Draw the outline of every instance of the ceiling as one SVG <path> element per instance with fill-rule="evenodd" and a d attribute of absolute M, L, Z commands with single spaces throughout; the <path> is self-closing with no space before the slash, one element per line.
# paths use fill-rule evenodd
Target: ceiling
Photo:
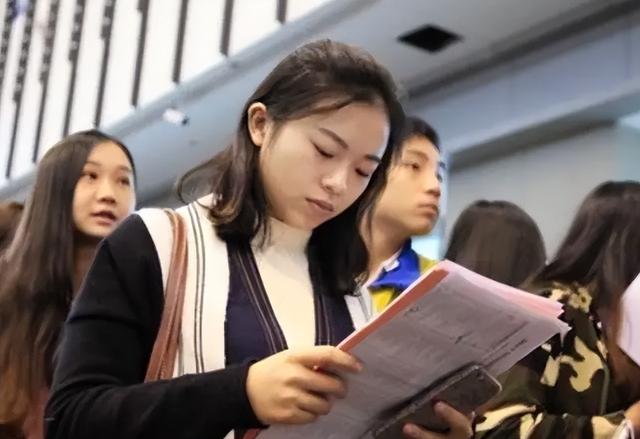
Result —
<path fill-rule="evenodd" d="M 228 142 L 233 132 L 244 100 L 275 62 L 301 42 L 319 37 L 328 37 L 362 46 L 370 51 L 389 68 L 408 93 L 434 84 L 486 62 L 498 62 L 505 54 L 553 32 L 567 28 L 568 24 L 624 2 L 623 0 L 440 0 L 333 0 L 312 13 L 284 26 L 257 44 L 231 57 L 226 63 L 179 87 L 175 91 L 108 129 L 123 138 L 131 148 L 139 169 L 141 200 L 157 201 L 167 194 L 176 178 L 190 167 L 211 156 Z M 461 41 L 434 55 L 398 42 L 397 37 L 426 24 L 433 24 L 461 35 Z M 190 123 L 184 126 L 171 124 L 161 119 L 165 108 L 176 105 L 189 116 Z M 0 191 L 0 197 L 15 196 L 27 187 L 31 177 L 27 177 Z"/>
<path fill-rule="evenodd" d="M 470 67 L 477 62 L 499 56 L 511 48 L 522 45 L 576 21 L 623 2 L 619 1 L 585 0 L 471 0 L 380 0 L 356 14 L 325 29 L 324 33 L 338 39 L 366 47 L 382 62 L 391 69 L 395 76 L 409 88 L 420 86 L 426 82 L 440 79 L 455 70 Z M 426 24 L 434 24 L 462 36 L 462 40 L 438 54 L 432 54 L 397 41 L 396 37 Z"/>

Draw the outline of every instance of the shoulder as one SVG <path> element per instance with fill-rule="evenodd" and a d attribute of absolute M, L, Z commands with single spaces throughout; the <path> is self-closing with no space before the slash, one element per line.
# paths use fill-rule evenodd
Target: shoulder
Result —
<path fill-rule="evenodd" d="M 132 216 L 139 218 L 154 244 L 157 249 L 161 250 L 166 248 L 170 252 L 172 241 L 172 228 L 170 220 L 165 209 L 157 208 L 146 208 L 138 211 Z"/>
<path fill-rule="evenodd" d="M 152 229 L 138 213 L 129 216 L 107 237 L 103 241 L 99 247 L 93 266 L 97 263 L 110 265 L 123 274 L 131 275 L 135 272 L 142 272 L 153 275 L 161 273 L 160 255 L 151 232 Z"/>
<path fill-rule="evenodd" d="M 161 276 L 161 269 L 153 241 L 145 224 L 139 215 L 133 214 L 124 220 L 99 246 L 92 264 L 73 306 L 72 317 L 101 315 L 103 314 L 125 316 L 134 320 L 139 319 L 145 328 L 152 328 L 161 313 L 163 300 L 163 286 Z M 138 317 L 131 317 L 134 313 Z"/>
<path fill-rule="evenodd" d="M 142 217 L 135 213 L 125 219 L 109 236 L 104 239 L 104 244 L 113 250 L 124 250 L 128 253 L 141 255 L 149 251 L 153 252 L 154 244 L 150 232 L 149 226 Z"/>
<path fill-rule="evenodd" d="M 215 230 L 215 226 L 211 220 L 209 207 L 211 200 L 211 195 L 195 201 L 172 211 L 184 220 L 187 232 L 187 246 L 189 250 L 189 260 L 196 260 L 202 256 L 202 252 L 206 252 L 208 262 L 227 262 L 227 247 L 225 242 L 219 238 Z M 174 236 L 171 221 L 168 214 L 168 209 L 152 208 L 140 209 L 136 214 L 144 225 L 152 242 L 160 264 L 164 285 L 167 281 L 171 260 Z"/>
<path fill-rule="evenodd" d="M 416 261 L 417 260 L 420 275 L 430 269 L 438 263 L 438 261 L 433 259 L 428 258 L 419 253 L 413 248 L 412 241 L 409 241 L 405 246 L 403 251 L 412 254 Z"/>
<path fill-rule="evenodd" d="M 416 253 L 418 260 L 421 274 L 430 269 L 438 263 L 438 261 L 433 259 L 427 258 L 420 254 L 414 251 Z"/>
<path fill-rule="evenodd" d="M 161 208 L 144 208 L 137 211 L 134 215 L 138 216 L 142 221 L 155 241 L 157 235 L 170 235 L 171 227 L 171 223 L 167 213 L 172 211 L 178 214 L 188 222 L 195 217 L 202 221 L 209 222 L 213 227 L 209 214 L 209 206 L 213 197 L 209 195 L 175 209 Z"/>
<path fill-rule="evenodd" d="M 173 231 L 169 213 L 173 212 L 179 215 L 185 221 L 187 228 L 192 227 L 194 223 L 200 223 L 204 222 L 213 227 L 213 225 L 209 219 L 208 208 L 199 200 L 176 209 L 160 208 L 144 208 L 139 210 L 132 215 L 138 217 L 142 222 L 148 233 L 152 239 L 160 255 L 166 253 L 170 253 L 173 239 Z"/>

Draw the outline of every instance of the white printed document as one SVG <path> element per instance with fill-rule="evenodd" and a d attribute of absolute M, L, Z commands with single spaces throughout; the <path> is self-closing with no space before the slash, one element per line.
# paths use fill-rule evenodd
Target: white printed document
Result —
<path fill-rule="evenodd" d="M 640 366 L 640 273 L 626 291 L 622 297 L 621 304 L 621 317 L 622 319 L 618 341 L 620 348 L 636 363 Z"/>
<path fill-rule="evenodd" d="M 557 317 L 562 313 L 562 306 L 557 302 L 515 289 L 488 279 L 445 260 L 423 275 L 387 308 L 367 325 L 347 338 L 339 347 L 351 353 L 364 364 L 364 372 L 348 376 L 348 393 L 346 398 L 335 403 L 331 413 L 310 424 L 299 426 L 273 426 L 257 434 L 260 439 L 357 439 L 363 436 L 386 410 L 404 402 L 439 379 L 471 363 L 483 365 L 494 376 L 501 374 L 554 335 L 568 330 L 568 326 Z M 255 433 L 246 437 L 256 437 Z"/>

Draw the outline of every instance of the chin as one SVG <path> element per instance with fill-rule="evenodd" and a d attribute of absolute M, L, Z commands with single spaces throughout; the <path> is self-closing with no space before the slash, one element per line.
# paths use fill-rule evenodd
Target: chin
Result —
<path fill-rule="evenodd" d="M 314 230 L 324 224 L 334 219 L 338 215 L 333 215 L 321 220 L 316 219 L 318 218 L 309 219 L 306 224 L 307 224 L 304 228 L 304 229 L 309 230 Z"/>
<path fill-rule="evenodd" d="M 101 240 L 105 238 L 111 234 L 115 228 L 92 227 L 90 228 L 81 229 L 80 232 L 81 234 L 90 239 Z"/>
<path fill-rule="evenodd" d="M 410 227 L 411 232 L 412 236 L 419 236 L 426 235 L 432 232 L 432 231 L 434 227 L 435 223 L 427 223 L 429 224 L 414 225 L 414 227 Z"/>
<path fill-rule="evenodd" d="M 304 230 L 313 230 L 313 226 L 310 223 L 310 219 L 303 215 L 290 215 L 292 214 L 285 216 L 276 219 L 295 229 Z"/>
<path fill-rule="evenodd" d="M 92 238 L 96 240 L 101 240 L 107 237 L 111 233 L 96 233 L 98 232 L 94 233 L 87 234 L 87 237 Z"/>
<path fill-rule="evenodd" d="M 308 219 L 301 219 L 294 224 L 291 226 L 293 227 L 300 230 L 312 231 L 323 223 L 324 222 L 312 221 Z"/>

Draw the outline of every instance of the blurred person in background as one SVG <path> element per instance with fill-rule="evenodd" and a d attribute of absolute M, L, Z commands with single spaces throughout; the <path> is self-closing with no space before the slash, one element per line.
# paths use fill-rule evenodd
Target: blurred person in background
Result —
<path fill-rule="evenodd" d="M 420 255 L 412 248 L 411 241 L 412 237 L 428 234 L 432 231 L 439 217 L 443 164 L 441 160 L 438 134 L 427 122 L 417 117 L 408 117 L 404 126 L 403 140 L 388 174 L 388 181 L 369 218 L 365 218 L 361 225 L 361 233 L 366 243 L 370 257 L 369 264 L 369 279 L 366 285 L 371 294 L 373 305 L 373 312 L 380 312 L 423 273 L 437 263 Z"/>
<path fill-rule="evenodd" d="M 133 211 L 136 201 L 135 188 L 135 167 L 128 149 L 118 140 L 96 130 L 90 130 L 69 135 L 50 149 L 39 163 L 32 193 L 27 203 L 14 238 L 0 262 L 2 280 L 0 287 L 0 437 L 38 439 L 43 437 L 43 410 L 52 378 L 54 355 L 58 346 L 61 330 L 75 296 L 91 263 L 100 240 L 106 237 Z"/>
<path fill-rule="evenodd" d="M 504 390 L 492 403 L 477 427 L 478 437 L 484 439 L 565 438 L 598 439 L 613 438 L 629 429 L 640 435 L 640 375 L 637 367 L 624 355 L 616 344 L 619 321 L 621 296 L 640 271 L 640 183 L 632 181 L 617 182 L 609 181 L 595 188 L 584 200 L 554 258 L 529 283 L 531 290 L 543 296 L 558 300 L 565 308 L 563 319 L 572 327 L 564 337 L 557 336 L 531 354 L 502 377 Z"/>
<path fill-rule="evenodd" d="M 539 271 L 545 265 L 546 255 L 543 238 L 535 221 L 520 207 L 510 202 L 481 200 L 473 203 L 461 212 L 452 230 L 445 258 L 486 277 L 511 286 L 518 287 Z"/>
<path fill-rule="evenodd" d="M 0 256 L 3 251 L 11 242 L 24 207 L 23 204 L 16 202 L 5 202 L 0 204 Z"/>

